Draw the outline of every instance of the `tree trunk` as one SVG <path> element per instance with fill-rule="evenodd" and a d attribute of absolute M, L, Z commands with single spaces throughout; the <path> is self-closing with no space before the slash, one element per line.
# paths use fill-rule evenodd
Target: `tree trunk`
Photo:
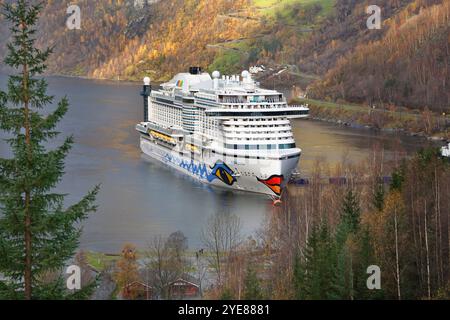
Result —
<path fill-rule="evenodd" d="M 24 220 L 25 226 L 24 230 L 25 250 L 25 265 L 24 272 L 25 300 L 31 300 L 32 296 L 32 245 L 31 222 L 30 204 L 31 200 L 31 192 L 26 185 L 25 196 L 25 209 L 24 207 L 25 216 Z M 29 75 L 28 66 L 26 61 L 23 66 L 23 80 L 22 85 L 24 109 L 25 142 L 27 147 L 28 167 L 30 167 L 32 159 L 31 150 L 31 135 L 29 113 L 28 81 Z M 25 24 L 23 21 L 23 28 L 25 28 Z"/>
<path fill-rule="evenodd" d="M 431 299 L 431 292 L 430 273 L 430 268 L 429 251 L 428 240 L 427 221 L 427 212 L 426 201 L 425 204 L 425 212 L 424 229 L 425 239 L 426 255 L 427 275 L 427 289 L 428 299 Z"/>
<path fill-rule="evenodd" d="M 401 300 L 401 296 L 400 277 L 399 256 L 398 234 L 397 212 L 397 208 L 395 208 L 394 211 L 394 220 L 395 238 L 395 242 L 396 262 L 396 268 L 397 292 L 398 300 Z"/>

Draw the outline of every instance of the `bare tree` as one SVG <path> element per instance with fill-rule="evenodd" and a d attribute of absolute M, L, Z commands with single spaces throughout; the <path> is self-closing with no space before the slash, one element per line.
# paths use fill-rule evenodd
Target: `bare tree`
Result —
<path fill-rule="evenodd" d="M 223 280 L 223 271 L 224 269 L 222 265 L 224 260 L 228 260 L 241 242 L 242 238 L 241 232 L 242 228 L 239 217 L 229 212 L 219 212 L 209 217 L 206 225 L 202 231 L 201 238 L 207 250 L 212 254 L 211 259 L 211 264 L 217 274 L 218 284 L 221 285 Z"/>
<path fill-rule="evenodd" d="M 187 248 L 187 240 L 183 233 L 177 232 L 167 238 L 160 236 L 155 236 L 149 244 L 146 253 L 147 262 L 146 265 L 147 270 L 152 276 L 154 286 L 158 291 L 163 299 L 171 299 L 169 288 L 170 284 L 180 278 L 187 269 L 188 262 L 185 257 Z"/>
<path fill-rule="evenodd" d="M 203 283 L 205 278 L 208 271 L 208 262 L 204 254 L 204 250 L 203 249 L 196 252 L 196 262 L 195 266 L 196 272 L 196 276 L 199 283 L 200 290 L 200 294 L 203 298 L 203 290 L 204 288 Z"/>

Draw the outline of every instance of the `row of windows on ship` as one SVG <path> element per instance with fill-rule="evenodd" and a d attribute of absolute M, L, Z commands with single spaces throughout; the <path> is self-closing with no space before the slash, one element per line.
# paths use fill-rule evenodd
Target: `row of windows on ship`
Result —
<path fill-rule="evenodd" d="M 294 143 L 286 143 L 284 144 L 263 144 L 265 145 L 259 144 L 255 145 L 251 145 L 245 144 L 247 145 L 231 144 L 224 144 L 225 149 L 244 150 L 275 150 L 279 149 L 280 150 L 296 148 L 296 144 Z"/>
<path fill-rule="evenodd" d="M 281 121 L 285 121 L 289 120 L 286 118 L 281 118 L 277 117 L 278 118 L 240 118 L 242 119 L 234 118 L 228 119 L 225 121 L 232 122 L 254 122 L 266 122 Z"/>
<path fill-rule="evenodd" d="M 266 96 L 268 97 L 260 96 L 253 96 L 248 98 L 245 96 L 228 96 L 224 97 L 219 97 L 219 102 L 224 103 L 257 103 L 264 102 L 273 103 L 284 102 L 284 99 L 280 96 Z"/>
<path fill-rule="evenodd" d="M 291 139 L 295 138 L 292 136 L 288 136 L 290 137 L 285 137 L 267 138 L 233 138 L 233 140 L 242 141 L 269 141 L 284 140 Z"/>

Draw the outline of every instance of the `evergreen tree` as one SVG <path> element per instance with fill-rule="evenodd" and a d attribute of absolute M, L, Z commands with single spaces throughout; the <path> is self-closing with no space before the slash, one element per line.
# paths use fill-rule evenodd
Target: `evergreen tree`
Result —
<path fill-rule="evenodd" d="M 385 194 L 384 185 L 380 182 L 379 184 L 378 182 L 374 188 L 373 197 L 373 205 L 378 212 L 380 212 L 383 210 L 384 206 L 384 202 Z"/>
<path fill-rule="evenodd" d="M 244 282 L 244 299 L 247 300 L 260 300 L 263 298 L 259 278 L 258 280 L 256 272 L 254 269 L 250 264 L 247 268 L 245 277 Z"/>
<path fill-rule="evenodd" d="M 296 291 L 296 298 L 301 299 L 330 299 L 334 297 L 335 272 L 336 264 L 335 244 L 333 238 L 330 233 L 327 223 L 323 222 L 319 227 L 314 227 L 309 237 L 307 245 L 303 256 L 297 260 L 293 270 L 295 275 L 294 284 Z"/>
<path fill-rule="evenodd" d="M 341 219 L 336 231 L 336 252 L 337 262 L 336 269 L 335 298 L 342 299 L 354 299 L 354 287 L 355 289 L 354 274 L 355 261 L 356 259 L 355 254 L 358 246 L 357 239 L 357 234 L 360 228 L 360 219 L 361 211 L 358 198 L 352 189 L 349 189 L 344 197 L 342 207 Z"/>
<path fill-rule="evenodd" d="M 98 187 L 89 192 L 81 201 L 67 208 L 64 207 L 65 195 L 52 192 L 64 173 L 64 161 L 73 143 L 72 137 L 66 138 L 62 145 L 52 150 L 48 150 L 45 145 L 59 134 L 55 130 L 57 124 L 68 110 L 68 102 L 66 98 L 62 99 L 53 111 L 43 108 L 53 102 L 53 97 L 46 94 L 47 84 L 45 80 L 36 78 L 46 70 L 46 61 L 51 53 L 51 49 L 41 51 L 35 47 L 36 25 L 42 6 L 32 4 L 24 0 L 19 0 L 13 5 L 6 3 L 1 6 L 7 21 L 11 23 L 12 41 L 8 46 L 8 52 L 5 63 L 19 72 L 8 79 L 8 92 L 0 92 L 0 128 L 11 137 L 7 141 L 11 148 L 13 158 L 0 158 L 0 272 L 9 280 L 1 284 L 0 297 L 19 299 L 58 299 L 72 297 L 65 291 L 61 270 L 74 254 L 79 242 L 81 230 L 77 225 L 96 209 L 94 203 Z M 44 280 L 44 275 L 50 272 L 56 273 L 56 280 Z"/>
<path fill-rule="evenodd" d="M 367 287 L 367 268 L 371 265 L 376 264 L 374 256 L 375 256 L 373 245 L 373 240 L 369 231 L 369 227 L 364 227 L 357 233 L 357 243 L 356 254 L 354 262 L 354 298 L 359 300 L 364 299 L 364 300 L 371 299 L 383 299 L 383 291 L 379 290 L 369 290 Z"/>
<path fill-rule="evenodd" d="M 294 262 L 293 273 L 293 279 L 294 295 L 295 299 L 300 300 L 304 300 L 306 299 L 305 290 L 304 292 L 305 284 L 305 276 L 304 263 L 302 263 L 301 253 L 298 253 L 295 258 Z"/>
<path fill-rule="evenodd" d="M 405 179 L 405 163 L 402 163 L 400 167 L 395 169 L 392 174 L 392 180 L 390 185 L 390 189 L 393 191 L 396 190 L 400 191 L 402 189 Z"/>
<path fill-rule="evenodd" d="M 228 288 L 228 287 L 224 287 L 226 288 L 223 288 L 220 294 L 219 300 L 225 300 L 223 301 L 229 300 L 233 300 L 233 295 L 231 289 Z"/>
<path fill-rule="evenodd" d="M 355 233 L 359 230 L 361 211 L 357 194 L 351 189 L 349 189 L 346 194 L 343 201 L 341 219 L 341 224 L 346 226 L 346 227 L 350 233 Z"/>

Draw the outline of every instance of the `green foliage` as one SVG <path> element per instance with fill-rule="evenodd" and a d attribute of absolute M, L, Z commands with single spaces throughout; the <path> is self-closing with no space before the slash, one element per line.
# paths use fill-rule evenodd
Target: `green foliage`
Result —
<path fill-rule="evenodd" d="M 352 299 L 354 296 L 354 254 L 354 239 L 360 227 L 360 217 L 361 211 L 358 198 L 353 190 L 349 189 L 345 195 L 343 200 L 341 218 L 336 231 L 336 250 L 337 254 L 336 279 L 335 290 L 336 294 L 335 298 L 346 299 Z"/>
<path fill-rule="evenodd" d="M 230 289 L 227 287 L 223 289 L 220 296 L 219 300 L 233 300 L 233 295 L 231 289 Z"/>
<path fill-rule="evenodd" d="M 402 190 L 402 187 L 405 180 L 405 168 L 403 164 L 402 166 L 401 166 L 393 171 L 392 176 L 392 180 L 390 186 L 391 191 L 395 191 L 395 190 L 399 191 Z"/>
<path fill-rule="evenodd" d="M 361 210 L 359 205 L 359 201 L 358 197 L 352 189 L 349 189 L 346 194 L 344 198 L 342 207 L 341 224 L 348 226 L 348 231 L 352 233 L 356 233 L 359 229 Z"/>
<path fill-rule="evenodd" d="M 49 140 L 58 136 L 56 126 L 68 110 L 68 101 L 64 97 L 52 112 L 43 108 L 53 102 L 53 97 L 46 94 L 47 86 L 45 79 L 36 79 L 38 75 L 45 71 L 47 59 L 52 51 L 49 49 L 43 51 L 35 48 L 35 28 L 42 5 L 30 5 L 28 1 L 20 0 L 15 5 L 3 4 L 4 15 L 11 25 L 12 41 L 8 46 L 8 54 L 4 62 L 20 72 L 8 78 L 8 92 L 0 92 L 0 128 L 11 136 L 7 141 L 13 154 L 13 158 L 0 158 L 0 272 L 8 279 L 0 288 L 0 297 L 19 299 L 23 298 L 46 299 L 68 298 L 73 295 L 66 292 L 62 275 L 56 276 L 56 280 L 43 280 L 45 274 L 59 272 L 73 256 L 78 245 L 81 230 L 77 225 L 96 209 L 94 203 L 98 187 L 89 192 L 82 200 L 68 208 L 64 208 L 65 195 L 52 192 L 64 173 L 64 161 L 73 143 L 72 137 L 68 137 L 60 146 L 53 150 L 48 150 L 45 146 Z"/>
<path fill-rule="evenodd" d="M 241 57 L 239 53 L 235 51 L 227 51 L 222 54 L 218 55 L 212 64 L 208 68 L 211 72 L 215 70 L 219 71 L 223 74 L 227 74 L 236 72 L 240 72 L 239 71 L 241 67 Z"/>
<path fill-rule="evenodd" d="M 425 168 L 432 162 L 437 160 L 440 156 L 440 152 L 439 148 L 433 147 L 430 147 L 419 150 L 417 154 L 420 166 L 423 168 Z"/>
<path fill-rule="evenodd" d="M 384 200 L 385 194 L 384 185 L 381 183 L 377 183 L 374 189 L 373 200 L 373 205 L 377 211 L 381 212 L 383 210 L 384 206 Z"/>
<path fill-rule="evenodd" d="M 295 260 L 293 268 L 295 295 L 297 299 L 360 299 L 371 298 L 374 293 L 368 290 L 366 284 L 367 275 L 366 273 L 367 267 L 373 263 L 373 250 L 369 232 L 367 228 L 362 228 L 360 224 L 360 217 L 361 211 L 358 198 L 354 191 L 349 189 L 343 199 L 341 219 L 334 234 L 330 232 L 327 223 L 323 222 L 320 227 L 314 228 L 310 236 L 303 256 L 299 255 Z"/>
<path fill-rule="evenodd" d="M 261 300 L 263 297 L 259 279 L 258 278 L 256 272 L 250 264 L 247 268 L 245 277 L 244 282 L 244 299 L 247 300 Z"/>
<path fill-rule="evenodd" d="M 294 271 L 295 276 L 294 283 L 296 291 L 295 294 L 297 299 L 333 299 L 334 291 L 336 260 L 335 244 L 326 222 L 313 228 L 303 255 L 295 260 Z"/>

